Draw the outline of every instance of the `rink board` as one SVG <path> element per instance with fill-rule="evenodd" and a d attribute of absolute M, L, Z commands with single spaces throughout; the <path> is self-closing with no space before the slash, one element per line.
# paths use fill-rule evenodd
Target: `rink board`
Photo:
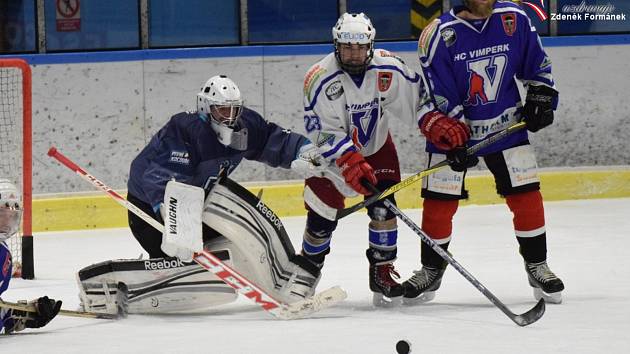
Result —
<path fill-rule="evenodd" d="M 33 203 L 33 231 L 54 231 L 122 227 L 127 225 L 127 211 L 105 195 L 96 195 L 52 198 L 36 198 Z M 546 171 L 540 173 L 543 194 L 546 201 L 580 199 L 615 198 L 630 197 L 630 168 L 624 168 L 601 170 L 578 170 Z M 285 184 L 278 184 L 254 186 L 248 186 L 249 190 L 256 194 L 263 188 L 262 200 L 280 216 L 292 216 L 305 215 L 302 196 L 303 185 L 296 180 Z M 466 185 L 470 195 L 470 199 L 461 203 L 482 205 L 502 203 L 500 197 L 496 194 L 492 176 L 487 174 L 466 177 Z M 417 183 L 400 191 L 396 195 L 398 205 L 405 209 L 421 207 L 420 191 L 421 183 Z M 356 203 L 361 199 L 356 198 L 346 201 L 346 206 Z"/>

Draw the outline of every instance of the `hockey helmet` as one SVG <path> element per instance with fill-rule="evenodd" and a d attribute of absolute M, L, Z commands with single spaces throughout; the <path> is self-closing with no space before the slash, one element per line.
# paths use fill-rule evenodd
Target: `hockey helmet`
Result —
<path fill-rule="evenodd" d="M 218 75 L 210 78 L 204 85 L 201 90 L 197 95 L 197 111 L 203 119 L 209 121 L 219 140 L 224 145 L 230 145 L 234 131 L 243 108 L 243 101 L 240 90 L 237 86 L 231 79 L 224 75 Z"/>
<path fill-rule="evenodd" d="M 365 71 L 369 62 L 373 58 L 374 49 L 375 29 L 370 20 L 364 13 L 343 13 L 332 29 L 333 38 L 335 49 L 335 56 L 341 68 L 350 74 L 359 74 Z M 351 62 L 343 62 L 340 50 L 341 45 L 352 45 L 352 44 L 368 46 L 365 60 L 361 63 Z"/>
<path fill-rule="evenodd" d="M 0 179 L 0 241 L 3 241 L 11 237 L 17 233 L 20 224 L 22 213 L 22 208 L 21 197 L 19 192 L 15 185 L 6 179 Z"/>

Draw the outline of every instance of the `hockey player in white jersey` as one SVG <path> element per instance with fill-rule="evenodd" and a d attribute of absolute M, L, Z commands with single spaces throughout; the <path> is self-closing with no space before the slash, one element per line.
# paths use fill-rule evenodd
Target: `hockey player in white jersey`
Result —
<path fill-rule="evenodd" d="M 360 183 L 364 178 L 382 191 L 400 181 L 400 169 L 396 150 L 389 131 L 389 119 L 399 119 L 415 127 L 420 107 L 428 108 L 424 89 L 419 75 L 405 65 L 401 59 L 388 51 L 374 48 L 375 29 L 366 14 L 344 13 L 332 29 L 335 50 L 311 67 L 306 74 L 304 82 L 304 122 L 307 135 L 320 149 L 322 156 L 338 168 L 346 183 L 338 183 L 332 174 L 322 178 L 314 177 L 306 179 L 304 196 L 307 209 L 307 223 L 303 238 L 302 254 L 321 268 L 326 255 L 330 252 L 331 236 L 337 225 L 335 218 L 336 210 L 344 207 L 344 199 L 357 193 L 367 195 L 371 193 Z M 366 253 L 369 263 L 369 284 L 374 296 L 374 305 L 386 305 L 399 303 L 404 289 L 393 277 L 399 277 L 393 266 L 397 252 L 397 225 L 395 216 L 380 201 L 369 206 L 369 247 Z M 394 195 L 389 195 L 388 199 L 395 203 Z"/>

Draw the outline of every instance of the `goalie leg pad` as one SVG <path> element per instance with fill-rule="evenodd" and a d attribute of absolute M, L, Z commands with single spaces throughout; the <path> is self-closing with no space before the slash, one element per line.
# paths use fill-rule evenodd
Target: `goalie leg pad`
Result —
<path fill-rule="evenodd" d="M 308 267 L 300 261 L 303 257 L 295 255 L 295 251 L 281 221 L 276 214 L 255 196 L 238 184 L 226 178 L 216 184 L 206 199 L 203 215 L 203 222 L 232 242 L 235 269 L 280 301 L 286 303 L 291 303 L 312 296 L 320 276 L 319 271 L 316 266 Z"/>
<path fill-rule="evenodd" d="M 127 289 L 126 304 L 128 313 L 153 314 L 202 312 L 222 304 L 234 301 L 237 296 L 234 290 L 214 275 L 196 264 L 183 262 L 176 257 L 141 260 L 112 260 L 88 266 L 80 270 L 77 277 L 80 293 L 81 305 L 85 311 L 116 313 L 119 306 L 120 296 L 116 296 L 122 283 Z M 229 250 L 214 252 L 220 259 L 229 264 Z"/>

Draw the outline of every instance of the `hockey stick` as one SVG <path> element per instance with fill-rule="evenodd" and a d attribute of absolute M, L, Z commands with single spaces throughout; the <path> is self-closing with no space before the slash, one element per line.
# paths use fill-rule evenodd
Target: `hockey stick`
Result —
<path fill-rule="evenodd" d="M 437 164 L 415 174 L 392 186 L 381 192 L 374 194 L 368 198 L 350 207 L 338 210 L 336 216 L 336 220 L 343 218 L 383 198 L 400 190 L 445 167 L 449 164 L 447 160 L 445 160 Z M 514 124 L 494 135 L 482 141 L 467 149 L 467 155 L 470 156 L 511 134 L 525 127 L 525 122 L 520 122 Z"/>
<path fill-rule="evenodd" d="M 74 317 L 90 318 L 101 319 L 117 319 L 121 317 L 116 314 L 89 312 L 67 310 L 61 309 L 58 314 L 60 315 Z M 32 313 L 37 313 L 37 310 L 33 304 L 23 303 L 19 303 L 7 302 L 3 300 L 0 300 L 0 307 L 10 309 Z"/>
<path fill-rule="evenodd" d="M 203 250 L 193 255 L 193 260 L 207 270 L 213 273 L 238 292 L 254 302 L 267 312 L 280 319 L 293 319 L 300 318 L 330 306 L 346 298 L 347 294 L 339 287 L 330 288 L 315 295 L 311 298 L 289 304 L 279 302 L 259 287 L 208 251 Z M 58 151 L 55 147 L 51 147 L 47 154 L 54 158 L 77 174 L 82 178 L 111 197 L 119 204 L 139 217 L 159 231 L 164 231 L 164 226 L 133 204 L 92 175 L 87 172 Z"/>
<path fill-rule="evenodd" d="M 387 199 L 384 199 L 384 205 L 406 224 L 428 245 L 446 261 L 451 265 L 471 283 L 476 288 L 498 308 L 514 322 L 520 326 L 526 326 L 535 322 L 542 317 L 545 311 L 545 301 L 541 298 L 533 308 L 522 314 L 516 315 L 479 281 L 448 253 L 443 249 L 395 205 Z M 380 193 L 375 186 L 364 180 L 362 184 L 376 194 Z"/>

